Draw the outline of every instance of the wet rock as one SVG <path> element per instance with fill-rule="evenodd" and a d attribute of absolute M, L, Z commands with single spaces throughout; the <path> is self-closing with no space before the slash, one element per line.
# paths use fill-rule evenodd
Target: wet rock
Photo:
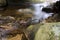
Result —
<path fill-rule="evenodd" d="M 9 35 L 21 34 L 25 35 L 26 28 L 30 25 L 31 25 L 31 18 L 28 17 L 28 18 L 23 19 L 17 18 L 10 16 L 0 16 L 0 31 L 1 37 L 7 37 Z"/>

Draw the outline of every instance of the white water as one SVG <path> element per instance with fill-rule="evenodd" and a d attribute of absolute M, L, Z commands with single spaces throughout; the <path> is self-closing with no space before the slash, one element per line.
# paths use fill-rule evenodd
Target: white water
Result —
<path fill-rule="evenodd" d="M 52 13 L 48 13 L 42 12 L 42 8 L 45 7 L 49 6 L 50 4 L 47 2 L 44 3 L 32 4 L 34 8 L 34 15 L 32 19 L 33 20 L 35 21 L 33 22 L 39 22 L 39 20 L 42 21 L 52 15 Z"/>

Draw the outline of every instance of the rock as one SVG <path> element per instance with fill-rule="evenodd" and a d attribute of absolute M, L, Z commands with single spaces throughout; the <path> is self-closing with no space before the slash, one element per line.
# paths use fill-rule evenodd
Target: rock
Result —
<path fill-rule="evenodd" d="M 29 39 L 32 40 L 59 40 L 60 36 L 59 38 L 60 34 L 60 22 L 53 22 L 55 23 L 50 23 L 38 24 L 32 25 L 27 28 L 28 31 L 30 31 L 29 35 Z"/>
<path fill-rule="evenodd" d="M 2 36 L 0 37 L 5 38 L 9 36 L 7 35 L 13 35 L 14 38 L 16 34 L 20 34 L 18 35 L 22 34 L 25 35 L 24 37 L 23 35 L 23 39 L 25 37 L 27 39 L 26 35 L 25 34 L 26 28 L 31 25 L 31 17 L 30 19 L 27 15 L 28 18 L 26 18 L 23 20 L 24 19 L 20 19 L 10 16 L 0 16 L 0 33 Z"/>

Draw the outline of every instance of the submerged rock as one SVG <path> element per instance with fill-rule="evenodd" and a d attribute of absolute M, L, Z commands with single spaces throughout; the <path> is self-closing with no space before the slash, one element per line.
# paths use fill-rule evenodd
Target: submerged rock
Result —
<path fill-rule="evenodd" d="M 23 19 L 17 18 L 10 16 L 0 16 L 0 34 L 2 38 L 5 37 L 9 36 L 8 35 L 21 34 L 25 35 L 26 37 L 25 32 L 27 27 L 31 25 L 31 20 L 28 16 L 28 18 L 25 18 L 25 20 Z"/>

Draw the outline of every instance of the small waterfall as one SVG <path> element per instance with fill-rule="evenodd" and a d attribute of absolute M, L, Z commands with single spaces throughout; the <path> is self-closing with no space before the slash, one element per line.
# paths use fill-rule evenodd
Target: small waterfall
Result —
<path fill-rule="evenodd" d="M 33 19 L 32 17 L 33 22 L 39 22 L 39 20 L 42 21 L 50 16 L 51 16 L 52 13 L 47 13 L 42 11 L 42 8 L 46 7 L 50 5 L 48 2 L 44 2 L 46 3 L 42 3 L 32 4 L 32 5 L 34 8 L 34 14 Z"/>

